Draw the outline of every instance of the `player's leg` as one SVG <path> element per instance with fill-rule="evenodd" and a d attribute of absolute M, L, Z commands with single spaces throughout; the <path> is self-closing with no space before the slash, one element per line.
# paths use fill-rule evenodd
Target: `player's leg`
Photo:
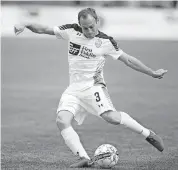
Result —
<path fill-rule="evenodd" d="M 80 141 L 80 139 L 78 135 L 74 129 L 73 129 L 72 125 L 73 117 L 74 117 L 73 113 L 70 112 L 66 110 L 65 110 L 58 112 L 58 114 L 56 120 L 57 125 L 66 144 L 74 154 L 79 156 L 80 157 L 84 157 L 88 159 L 90 159 L 88 155 L 82 145 Z"/>
<path fill-rule="evenodd" d="M 112 124 L 117 125 L 122 124 L 129 128 L 130 129 L 135 132 L 143 135 L 146 139 L 146 140 L 160 151 L 162 152 L 164 149 L 164 147 L 162 139 L 157 135 L 153 132 L 143 126 L 131 117 L 126 113 L 124 112 L 111 111 L 107 111 L 103 113 L 102 112 L 101 116 L 104 120 Z"/>
<path fill-rule="evenodd" d="M 104 120 L 112 124 L 117 125 L 122 124 L 126 126 L 128 128 L 132 130 L 137 133 L 141 134 L 146 137 L 148 137 L 150 134 L 150 130 L 144 127 L 139 123 L 131 117 L 127 113 L 123 112 L 111 111 L 107 111 L 103 113 L 102 112 L 101 116 Z"/>
<path fill-rule="evenodd" d="M 70 96 L 66 95 L 63 95 L 57 111 L 57 116 L 56 121 L 57 125 L 66 144 L 72 152 L 76 155 L 80 157 L 80 161 L 71 165 L 71 167 L 88 167 L 90 166 L 89 162 L 90 158 L 83 147 L 79 137 L 75 130 L 73 129 L 72 124 L 73 120 L 79 110 L 80 112 L 80 107 L 76 100 L 75 101 L 75 97 Z M 80 118 L 81 120 L 81 117 Z"/>
<path fill-rule="evenodd" d="M 162 140 L 158 136 L 148 129 L 143 126 L 131 117 L 127 113 L 123 112 L 117 112 L 113 105 L 109 95 L 108 91 L 106 87 L 101 87 L 97 86 L 99 87 L 93 87 L 92 94 L 94 96 L 92 105 L 96 111 L 97 115 L 101 117 L 108 122 L 115 125 L 123 124 L 124 125 L 135 132 L 141 134 L 145 137 L 148 142 L 155 146 L 158 150 L 163 151 L 163 144 Z"/>

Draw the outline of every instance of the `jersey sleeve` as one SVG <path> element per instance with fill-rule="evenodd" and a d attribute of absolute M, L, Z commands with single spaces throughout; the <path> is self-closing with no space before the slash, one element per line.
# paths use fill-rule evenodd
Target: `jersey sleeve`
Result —
<path fill-rule="evenodd" d="M 56 26 L 53 28 L 54 32 L 54 33 L 58 39 L 70 40 L 68 39 L 70 39 L 70 35 L 71 31 L 72 28 L 70 24 L 66 24 L 68 25 Z"/>
<path fill-rule="evenodd" d="M 120 59 L 119 58 L 123 53 L 123 52 L 119 47 L 118 43 L 111 37 L 110 37 L 106 46 L 106 50 L 105 55 L 106 56 L 112 57 L 114 60 Z"/>

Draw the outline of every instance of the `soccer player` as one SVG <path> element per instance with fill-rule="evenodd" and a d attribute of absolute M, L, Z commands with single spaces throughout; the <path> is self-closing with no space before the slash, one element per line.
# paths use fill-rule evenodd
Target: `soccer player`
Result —
<path fill-rule="evenodd" d="M 79 156 L 82 159 L 70 166 L 78 168 L 83 167 L 88 167 L 92 165 L 92 161 L 83 147 L 78 135 L 72 126 L 72 121 L 75 119 L 81 125 L 87 114 L 90 113 L 100 117 L 106 121 L 117 126 L 120 124 L 125 126 L 135 132 L 144 136 L 146 140 L 161 152 L 164 150 L 163 142 L 161 138 L 151 130 L 144 127 L 126 113 L 115 109 L 110 98 L 103 76 L 103 68 L 105 61 L 105 59 L 111 57 L 116 60 L 120 60 L 133 69 L 158 79 L 162 79 L 167 70 L 161 69 L 155 71 L 149 68 L 136 58 L 125 53 L 121 49 L 113 38 L 99 31 L 98 26 L 99 19 L 94 9 L 90 8 L 82 9 L 78 14 L 78 24 L 68 24 L 52 28 L 36 24 L 24 24 L 16 25 L 14 28 L 16 35 L 24 31 L 25 27 L 35 33 L 42 34 L 56 35 L 57 38 L 67 40 L 68 42 L 68 56 L 70 80 L 70 84 L 64 92 L 61 97 L 57 111 L 57 117 L 56 119 L 57 125 L 66 144 L 74 154 Z"/>

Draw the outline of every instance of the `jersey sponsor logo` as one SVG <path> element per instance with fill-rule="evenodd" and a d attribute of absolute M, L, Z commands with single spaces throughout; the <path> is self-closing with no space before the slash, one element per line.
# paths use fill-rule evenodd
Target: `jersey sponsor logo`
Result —
<path fill-rule="evenodd" d="M 96 57 L 95 53 L 94 55 L 92 49 L 86 48 L 88 47 L 83 46 L 81 50 L 81 52 L 79 56 L 89 59 L 91 58 L 95 58 Z"/>
<path fill-rule="evenodd" d="M 69 53 L 73 55 L 78 55 L 81 47 L 82 46 L 71 42 L 70 41 Z"/>
<path fill-rule="evenodd" d="M 69 53 L 73 55 L 78 55 L 85 58 L 90 59 L 91 58 L 95 58 L 96 57 L 95 53 L 94 55 L 92 49 L 89 48 L 85 46 L 83 46 L 70 42 Z"/>

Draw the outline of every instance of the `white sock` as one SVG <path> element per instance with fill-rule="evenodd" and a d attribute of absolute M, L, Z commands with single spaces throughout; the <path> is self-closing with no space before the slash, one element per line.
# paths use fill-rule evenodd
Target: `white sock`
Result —
<path fill-rule="evenodd" d="M 121 116 L 121 124 L 122 124 L 134 131 L 138 133 L 143 135 L 144 137 L 148 137 L 150 134 L 150 130 L 146 128 L 141 125 L 127 114 L 128 113 L 122 112 L 120 112 Z"/>
<path fill-rule="evenodd" d="M 81 143 L 78 135 L 71 126 L 67 128 L 62 130 L 61 133 L 62 137 L 63 137 L 66 144 L 75 155 L 79 155 L 80 157 L 84 157 L 88 159 L 90 159 L 90 158 L 83 147 Z"/>

